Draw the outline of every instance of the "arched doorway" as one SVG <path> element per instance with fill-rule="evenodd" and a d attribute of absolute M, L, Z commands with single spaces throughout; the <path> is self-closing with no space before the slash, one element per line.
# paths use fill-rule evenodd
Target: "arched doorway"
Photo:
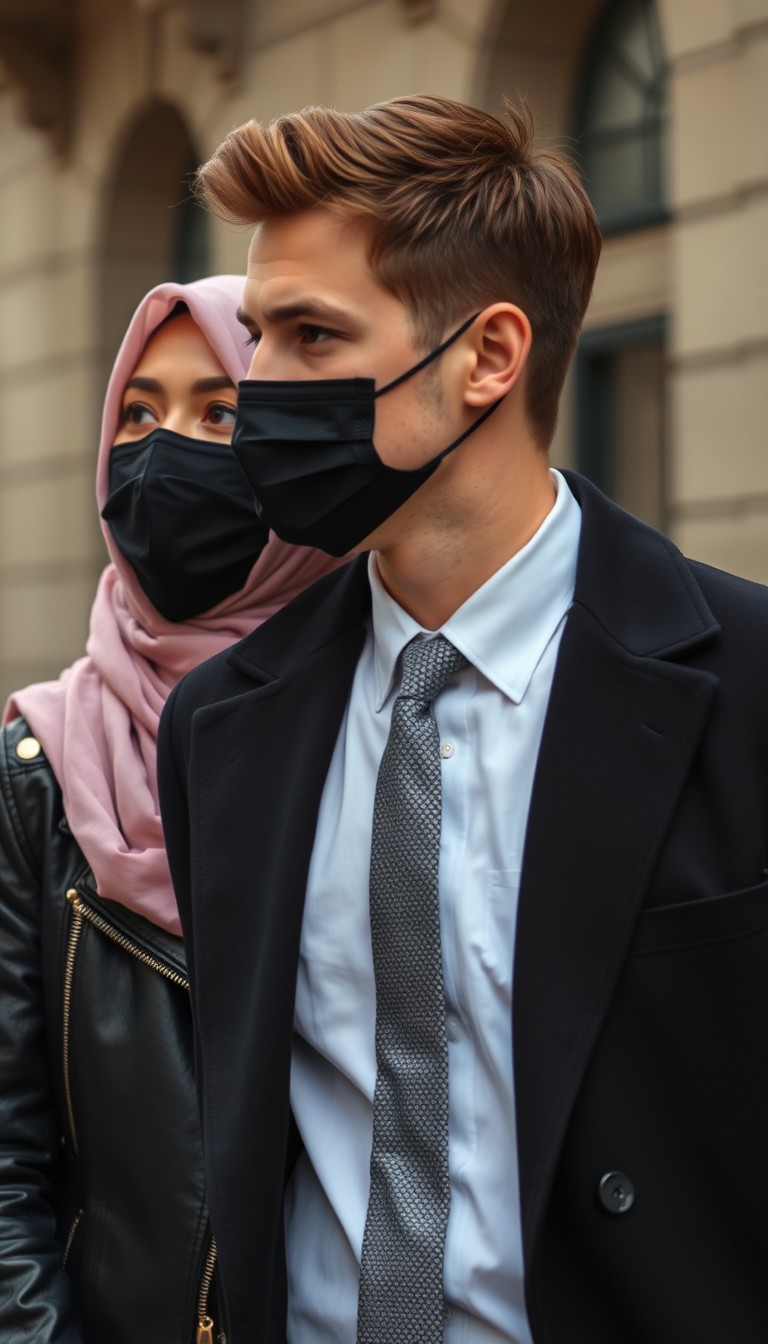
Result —
<path fill-rule="evenodd" d="M 142 109 L 129 126 L 115 156 L 114 166 L 106 187 L 102 226 L 102 255 L 98 323 L 104 380 L 108 377 L 115 354 L 136 304 L 150 287 L 167 280 L 189 281 L 209 272 L 207 216 L 190 197 L 190 180 L 200 158 L 183 118 L 172 104 L 156 99 Z"/>

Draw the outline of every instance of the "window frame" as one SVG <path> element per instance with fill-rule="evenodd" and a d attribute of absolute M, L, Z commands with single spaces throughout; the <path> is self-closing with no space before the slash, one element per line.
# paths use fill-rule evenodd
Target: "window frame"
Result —
<path fill-rule="evenodd" d="M 602 66 L 621 49 L 614 46 L 612 35 L 620 10 L 628 0 L 608 0 L 593 29 L 587 47 L 578 84 L 573 123 L 576 127 L 580 163 L 588 190 L 590 190 L 590 173 L 594 171 L 595 141 L 602 143 L 618 142 L 641 129 L 656 129 L 659 158 L 659 174 L 658 193 L 654 198 L 602 213 L 594 201 L 603 235 L 609 237 L 669 221 L 670 215 L 665 186 L 665 134 L 669 125 L 667 90 L 668 63 L 665 58 L 656 0 L 639 0 L 646 10 L 654 29 L 659 63 L 656 78 L 660 86 L 657 114 L 625 128 L 597 131 L 589 124 L 591 103 Z"/>

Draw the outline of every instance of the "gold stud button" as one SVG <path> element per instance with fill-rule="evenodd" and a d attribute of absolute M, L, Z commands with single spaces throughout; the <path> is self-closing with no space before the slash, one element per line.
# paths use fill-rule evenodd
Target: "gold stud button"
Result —
<path fill-rule="evenodd" d="M 35 738 L 30 736 L 24 738 L 19 741 L 16 747 L 16 753 L 19 758 L 23 760 L 31 760 L 35 758 L 40 754 L 42 749 L 39 741 Z"/>

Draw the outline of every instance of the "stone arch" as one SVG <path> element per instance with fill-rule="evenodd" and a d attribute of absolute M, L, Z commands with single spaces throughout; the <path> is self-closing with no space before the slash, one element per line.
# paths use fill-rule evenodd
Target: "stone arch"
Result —
<path fill-rule="evenodd" d="M 184 118 L 171 102 L 154 98 L 135 114 L 120 139 L 105 189 L 102 217 L 98 299 L 99 347 L 105 381 L 133 309 L 149 287 L 167 280 L 189 281 L 208 272 L 208 217 L 190 198 L 189 183 L 200 157 Z"/>
<path fill-rule="evenodd" d="M 577 108 L 576 101 L 586 53 L 608 6 L 608 0 L 542 0 L 534 7 L 525 0 L 492 0 L 487 9 L 474 77 L 472 101 L 497 113 L 502 95 L 524 94 L 531 100 L 542 135 L 569 143 L 572 139 Z M 664 47 L 670 14 L 678 0 L 655 0 L 655 9 Z"/>
<path fill-rule="evenodd" d="M 498 0 L 488 19 L 486 34 L 476 72 L 475 101 L 497 113 L 503 95 L 525 95 L 531 103 L 542 137 L 567 143 L 572 134 L 573 103 L 580 72 L 583 51 L 605 0 L 543 0 L 534 7 L 525 0 Z"/>

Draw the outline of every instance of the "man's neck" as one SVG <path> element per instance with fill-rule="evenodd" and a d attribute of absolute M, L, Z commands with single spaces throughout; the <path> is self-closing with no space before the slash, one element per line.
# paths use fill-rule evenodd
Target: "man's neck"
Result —
<path fill-rule="evenodd" d="M 546 456 L 542 453 L 539 459 L 540 468 L 514 483 L 507 482 L 511 493 L 499 492 L 495 499 L 473 509 L 469 500 L 466 510 L 459 519 L 447 519 L 437 511 L 424 519 L 419 527 L 392 546 L 376 552 L 377 567 L 381 579 L 390 596 L 425 629 L 439 629 L 457 609 L 533 537 L 554 505 L 556 493 Z"/>

